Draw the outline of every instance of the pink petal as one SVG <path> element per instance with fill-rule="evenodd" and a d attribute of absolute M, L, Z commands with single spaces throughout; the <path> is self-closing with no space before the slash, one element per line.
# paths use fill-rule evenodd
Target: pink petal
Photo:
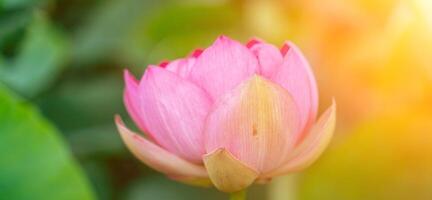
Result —
<path fill-rule="evenodd" d="M 312 128 L 310 132 L 304 139 L 296 148 L 293 152 L 286 164 L 285 164 L 280 168 L 264 176 L 270 177 L 288 173 L 291 172 L 300 170 L 305 168 L 312 164 L 323 152 L 328 145 L 333 135 L 334 130 L 336 122 L 336 105 L 333 100 L 332 106 L 325 111 L 321 116 L 317 122 Z"/>
<path fill-rule="evenodd" d="M 188 81 L 181 78 L 175 74 L 159 67 L 148 68 L 140 85 L 142 114 L 146 125 L 153 138 L 164 148 L 188 160 L 198 163 L 202 162 L 201 156 L 204 154 L 203 133 L 203 129 L 204 121 L 210 107 L 210 101 L 203 90 Z"/>
<path fill-rule="evenodd" d="M 169 63 L 165 68 L 167 70 L 175 73 L 182 78 L 186 79 L 188 78 L 192 67 L 195 63 L 196 59 L 192 57 L 193 58 L 189 58 L 179 59 L 175 60 Z"/>
<path fill-rule="evenodd" d="M 205 134 L 206 151 L 211 152 L 220 148 L 225 148 L 241 161 L 260 172 L 268 172 L 278 167 L 285 162 L 288 154 L 295 144 L 291 137 L 299 131 L 298 111 L 296 105 L 287 91 L 283 88 L 273 83 L 258 76 L 254 76 L 235 89 L 229 92 L 216 102 L 206 121 Z"/>
<path fill-rule="evenodd" d="M 292 42 L 287 42 L 282 49 L 282 53 L 286 51 L 284 58 L 283 64 L 278 68 L 271 79 L 275 82 L 280 84 L 290 92 L 298 106 L 300 111 L 302 128 L 303 126 L 306 131 L 310 127 L 314 120 L 315 120 L 318 106 L 318 94 L 316 82 L 312 70 L 309 65 L 307 61 L 299 49 Z M 301 138 L 302 134 L 297 137 Z"/>
<path fill-rule="evenodd" d="M 149 166 L 158 171 L 164 173 L 168 175 L 176 176 L 193 177 L 202 177 L 204 178 L 208 176 L 204 167 L 200 165 L 196 165 L 185 160 L 165 150 L 160 147 L 137 134 L 129 130 L 123 123 L 120 116 L 116 116 L 115 119 L 116 124 L 122 138 L 129 149 L 136 157 Z"/>
<path fill-rule="evenodd" d="M 256 72 L 258 68 L 258 63 L 254 55 L 243 45 L 224 36 L 220 36 L 213 45 L 208 48 L 200 55 L 191 71 L 191 80 L 206 90 L 209 95 L 214 99 L 215 99 L 233 88 Z"/>
<path fill-rule="evenodd" d="M 140 105 L 138 90 L 138 83 L 134 76 L 127 70 L 124 71 L 125 89 L 124 94 L 123 99 L 124 97 L 124 103 L 127 110 L 132 119 L 135 123 L 140 129 L 142 131 L 147 133 L 147 130 L 144 122 L 141 116 Z"/>
<path fill-rule="evenodd" d="M 280 52 L 277 48 L 272 45 L 264 43 L 255 43 L 254 45 L 250 47 L 250 49 L 257 58 L 259 63 L 259 70 L 261 75 L 265 77 L 271 78 L 273 75 L 283 63 L 283 58 Z"/>

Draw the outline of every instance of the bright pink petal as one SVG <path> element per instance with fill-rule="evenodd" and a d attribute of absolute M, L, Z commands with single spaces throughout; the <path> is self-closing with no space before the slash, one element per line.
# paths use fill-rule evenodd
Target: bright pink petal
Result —
<path fill-rule="evenodd" d="M 257 58 L 259 63 L 259 71 L 262 76 L 266 77 L 271 78 L 275 72 L 276 72 L 283 62 L 283 58 L 280 52 L 277 48 L 272 45 L 264 43 L 255 43 L 254 45 L 250 47 L 250 49 L 254 54 Z"/>
<path fill-rule="evenodd" d="M 264 176 L 270 177 L 279 175 L 291 172 L 300 170 L 305 168 L 312 164 L 323 152 L 328 145 L 333 135 L 334 130 L 336 122 L 336 105 L 334 100 L 332 106 L 324 112 L 316 123 L 312 128 L 308 135 L 306 135 L 304 139 L 296 148 L 290 156 L 289 161 L 280 168 L 275 171 Z"/>
<path fill-rule="evenodd" d="M 292 137 L 299 130 L 298 111 L 296 105 L 287 91 L 278 85 L 273 83 L 258 76 L 254 76 L 235 89 L 225 94 L 214 106 L 206 121 L 205 134 L 206 151 L 211 152 L 220 148 L 225 148 L 241 161 L 260 172 L 268 172 L 278 167 L 284 163 L 287 156 L 294 145 Z"/>
<path fill-rule="evenodd" d="M 165 68 L 167 70 L 175 73 L 179 76 L 184 79 L 188 79 L 192 67 L 195 63 L 196 59 L 192 57 L 193 58 L 184 58 L 175 60 L 169 63 Z"/>
<path fill-rule="evenodd" d="M 287 42 L 282 49 L 286 51 L 283 63 L 277 70 L 273 75 L 272 80 L 277 83 L 281 85 L 289 91 L 293 97 L 299 108 L 301 116 L 301 121 L 302 127 L 306 128 L 310 127 L 314 120 L 315 120 L 318 106 L 318 93 L 315 78 L 309 65 L 309 64 L 299 49 L 292 42 Z M 299 134 L 299 138 L 303 137 Z"/>
<path fill-rule="evenodd" d="M 142 131 L 147 133 L 147 130 L 144 122 L 141 115 L 140 100 L 138 90 L 138 83 L 134 76 L 127 70 L 124 71 L 125 89 L 124 94 L 123 99 L 124 97 L 124 103 L 127 110 L 132 119 L 135 123 L 140 129 Z"/>
<path fill-rule="evenodd" d="M 201 156 L 204 154 L 203 133 L 203 128 L 205 117 L 206 117 L 211 103 L 204 91 L 190 82 L 181 78 L 175 74 L 159 67 L 148 68 L 140 85 L 142 115 L 148 130 L 158 143 L 167 150 L 193 162 L 198 163 L 202 162 Z"/>
<path fill-rule="evenodd" d="M 213 45 L 208 48 L 200 55 L 191 71 L 191 80 L 206 90 L 213 100 L 237 86 L 240 83 L 255 73 L 258 68 L 258 63 L 254 55 L 243 45 L 224 36 L 222 36 L 217 39 Z"/>
<path fill-rule="evenodd" d="M 137 134 L 129 130 L 123 123 L 120 116 L 116 116 L 115 119 L 116 124 L 122 138 L 129 149 L 136 157 L 149 166 L 158 171 L 172 176 L 199 177 L 208 177 L 205 168 L 201 165 L 197 165 L 187 161 L 163 149 L 157 145 L 151 142 Z"/>

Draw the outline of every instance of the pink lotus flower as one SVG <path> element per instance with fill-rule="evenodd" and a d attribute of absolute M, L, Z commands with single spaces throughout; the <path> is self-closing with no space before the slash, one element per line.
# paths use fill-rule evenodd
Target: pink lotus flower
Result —
<path fill-rule="evenodd" d="M 323 151 L 331 139 L 335 124 L 335 103 L 316 121 L 318 102 L 318 94 L 315 79 L 308 63 L 298 48 L 290 42 L 286 42 L 280 50 L 269 44 L 258 40 L 252 40 L 247 45 L 243 45 L 222 35 L 208 48 L 203 51 L 197 50 L 191 56 L 156 66 L 149 66 L 139 82 L 126 70 L 125 75 L 126 87 L 124 97 L 126 107 L 130 115 L 141 131 L 145 132 L 147 137 L 142 137 L 125 127 L 118 115 L 115 121 L 124 141 L 133 154 L 144 163 L 176 180 L 193 184 L 211 183 L 221 191 L 230 192 L 238 191 L 255 182 L 265 182 L 276 176 L 300 170 L 314 162 Z"/>

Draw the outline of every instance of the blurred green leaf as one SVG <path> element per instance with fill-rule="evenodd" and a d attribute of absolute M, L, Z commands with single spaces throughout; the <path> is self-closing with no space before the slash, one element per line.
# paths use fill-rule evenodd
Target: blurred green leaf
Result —
<path fill-rule="evenodd" d="M 41 2 L 46 1 L 44 0 L 0 0 L 0 10 L 3 9 L 7 10 L 10 9 L 15 9 L 19 8 L 28 7 L 34 6 Z"/>
<path fill-rule="evenodd" d="M 108 1 L 103 1 L 98 8 L 93 11 L 89 16 L 87 22 L 80 27 L 74 37 L 73 56 L 73 62 L 77 63 L 77 65 L 84 65 L 105 59 L 110 56 L 116 57 L 123 42 L 128 37 L 128 33 L 138 20 L 147 17 L 153 8 L 162 2 L 147 0 L 124 0 L 122 1 L 110 0 Z"/>
<path fill-rule="evenodd" d="M 18 98 L 10 94 L 4 87 L 0 86 L 0 196 L 3 199 L 43 199 L 64 200 L 68 199 L 73 200 L 78 199 L 82 200 L 93 199 L 93 194 L 87 182 L 78 166 L 71 156 L 62 140 L 55 129 L 46 121 L 42 118 L 34 108 L 24 103 Z"/>
<path fill-rule="evenodd" d="M 113 199 L 112 194 L 115 190 L 112 185 L 111 182 L 112 177 L 110 177 L 110 175 L 107 169 L 106 170 L 107 166 L 102 164 L 94 159 L 86 161 L 82 164 L 84 169 L 88 175 L 88 177 L 92 184 L 94 188 L 94 192 L 95 192 L 98 198 L 96 199 L 102 199 L 104 200 Z"/>
<path fill-rule="evenodd" d="M 84 158 L 97 155 L 101 157 L 107 157 L 112 155 L 126 152 L 123 142 L 118 133 L 115 127 L 114 123 L 113 123 L 92 127 L 81 129 L 67 134 L 67 139 L 71 146 L 72 150 L 76 156 L 80 158 Z"/>
<path fill-rule="evenodd" d="M 127 60 L 132 60 L 134 65 L 141 65 L 144 63 L 157 63 L 164 59 L 171 59 L 184 56 L 193 51 L 194 48 L 205 48 L 221 34 L 227 34 L 231 36 L 241 34 L 243 28 L 241 25 L 241 14 L 235 10 L 234 5 L 229 3 L 221 4 L 182 4 L 178 3 L 158 8 L 157 12 L 149 17 L 138 21 L 131 31 L 130 36 L 126 38 L 123 52 Z"/>
<path fill-rule="evenodd" d="M 63 82 L 56 87 L 55 90 L 45 95 L 40 95 L 39 104 L 45 115 L 61 128 L 66 133 L 79 130 L 107 124 L 112 124 L 110 133 L 116 130 L 113 124 L 113 115 L 124 110 L 122 99 L 123 89 L 123 84 L 122 75 L 110 72 L 93 72 L 86 71 L 85 76 L 82 72 L 77 74 L 69 73 L 69 77 L 64 77 Z"/>
<path fill-rule="evenodd" d="M 35 15 L 34 19 L 27 29 L 25 38 L 22 42 L 17 51 L 17 55 L 11 58 L 3 57 L 3 62 L 0 66 L 0 79 L 12 88 L 22 95 L 31 97 L 45 89 L 56 77 L 61 70 L 66 58 L 67 44 L 64 37 L 56 30 L 51 25 L 47 19 L 40 13 Z"/>
<path fill-rule="evenodd" d="M 14 43 L 14 41 L 20 39 L 21 35 L 23 35 L 22 32 L 24 32 L 24 28 L 31 22 L 33 14 L 27 10 L 23 10 L 21 11 L 9 12 L 1 14 L 0 15 L 0 49 L 6 49 L 10 43 Z"/>

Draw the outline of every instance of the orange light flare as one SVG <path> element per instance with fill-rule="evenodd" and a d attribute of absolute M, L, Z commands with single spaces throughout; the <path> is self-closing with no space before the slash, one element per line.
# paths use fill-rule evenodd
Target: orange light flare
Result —
<path fill-rule="evenodd" d="M 432 111 L 432 106 L 426 102 L 432 102 L 432 12 L 432 0 L 385 0 L 381 1 L 369 0 L 332 0 L 322 1 L 318 0 L 292 1 L 283 0 L 269 1 L 262 1 L 258 0 L 249 2 L 248 8 L 254 8 L 246 11 L 246 17 L 252 33 L 277 41 L 289 38 L 298 43 L 305 52 L 315 70 L 321 93 L 321 99 L 329 99 L 334 95 L 338 101 L 341 124 L 348 125 L 356 121 L 399 110 L 409 109 L 413 107 L 421 107 Z M 257 18 L 261 18 L 264 13 L 267 20 L 253 20 Z M 260 5 L 265 12 L 259 12 Z M 284 35 L 282 37 L 279 30 L 283 30 Z M 271 26 L 275 28 L 261 28 Z"/>

